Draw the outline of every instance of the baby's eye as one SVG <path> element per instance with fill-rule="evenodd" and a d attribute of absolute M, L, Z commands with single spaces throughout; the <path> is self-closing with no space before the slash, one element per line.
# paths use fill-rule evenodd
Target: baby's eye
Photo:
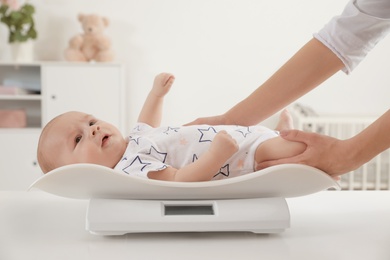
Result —
<path fill-rule="evenodd" d="M 89 124 L 89 126 L 91 126 L 95 124 L 97 122 L 95 121 L 90 121 Z"/>
<path fill-rule="evenodd" d="M 76 144 L 80 142 L 82 137 L 83 136 L 78 136 L 75 138 L 75 142 Z"/>

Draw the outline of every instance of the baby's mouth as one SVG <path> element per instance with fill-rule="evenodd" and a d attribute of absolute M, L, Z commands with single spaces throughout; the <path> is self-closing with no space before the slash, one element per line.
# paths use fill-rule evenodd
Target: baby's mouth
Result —
<path fill-rule="evenodd" d="M 105 135 L 102 139 L 102 146 L 104 146 L 107 142 L 108 141 L 110 136 L 109 135 Z"/>

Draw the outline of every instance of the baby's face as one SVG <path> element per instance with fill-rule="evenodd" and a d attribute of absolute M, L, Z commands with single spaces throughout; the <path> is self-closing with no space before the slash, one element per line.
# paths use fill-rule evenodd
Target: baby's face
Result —
<path fill-rule="evenodd" d="M 126 149 L 127 143 L 118 129 L 109 123 L 99 120 L 91 115 L 79 112 L 69 112 L 62 115 L 54 121 L 48 130 L 46 135 L 42 142 L 43 149 L 45 149 L 47 154 L 46 158 L 55 168 L 69 164 L 82 163 L 90 163 L 97 164 L 113 168 L 121 158 Z"/>

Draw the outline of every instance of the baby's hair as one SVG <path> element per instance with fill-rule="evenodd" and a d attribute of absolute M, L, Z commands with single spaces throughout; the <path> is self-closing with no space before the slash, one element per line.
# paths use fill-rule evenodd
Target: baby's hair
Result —
<path fill-rule="evenodd" d="M 48 122 L 44 128 L 42 129 L 38 143 L 37 152 L 37 157 L 38 163 L 43 173 L 45 174 L 50 171 L 54 169 L 55 167 L 51 161 L 47 159 L 47 154 L 55 151 L 49 151 L 45 150 L 42 148 L 43 144 L 45 141 L 45 137 L 50 134 L 50 129 L 57 119 L 63 115 L 59 115 L 54 118 Z"/>

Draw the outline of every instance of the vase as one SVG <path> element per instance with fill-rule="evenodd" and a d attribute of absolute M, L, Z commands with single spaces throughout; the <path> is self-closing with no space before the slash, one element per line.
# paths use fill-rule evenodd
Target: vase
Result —
<path fill-rule="evenodd" d="M 12 58 L 14 62 L 32 62 L 34 59 L 34 46 L 33 41 L 27 41 L 25 42 L 15 42 L 10 44 Z"/>

